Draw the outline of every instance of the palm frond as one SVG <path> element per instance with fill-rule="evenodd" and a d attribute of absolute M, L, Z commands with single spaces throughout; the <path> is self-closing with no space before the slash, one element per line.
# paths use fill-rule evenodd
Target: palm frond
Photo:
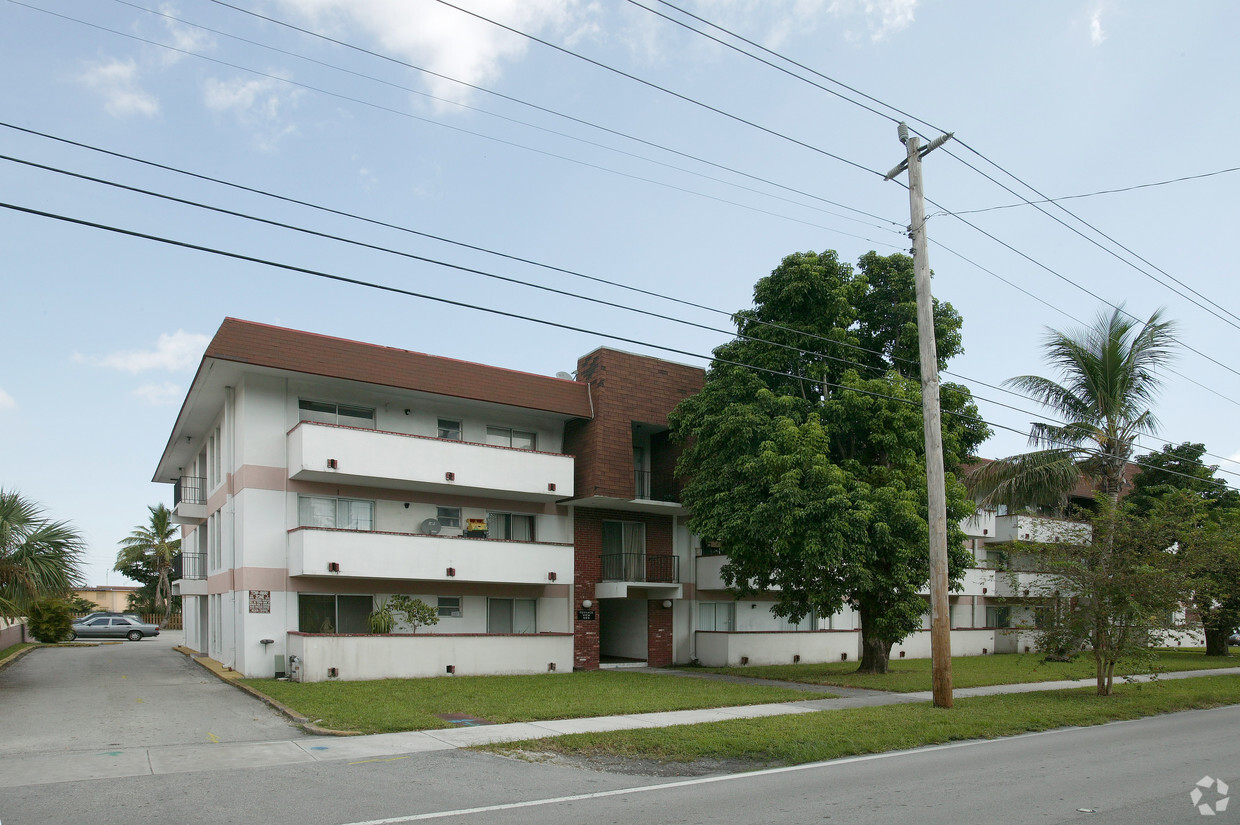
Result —
<path fill-rule="evenodd" d="M 981 508 L 994 508 L 1005 505 L 1010 511 L 1029 507 L 1048 507 L 1062 509 L 1070 492 L 1079 482 L 1080 474 L 1077 464 L 1078 451 L 1070 449 L 1049 449 L 1009 457 L 981 465 L 966 475 L 964 482 Z"/>

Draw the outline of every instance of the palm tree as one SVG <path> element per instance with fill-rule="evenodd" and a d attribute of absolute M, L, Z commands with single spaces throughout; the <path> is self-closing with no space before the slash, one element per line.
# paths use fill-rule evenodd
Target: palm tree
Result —
<path fill-rule="evenodd" d="M 118 543 L 121 548 L 114 569 L 121 570 L 125 567 L 139 566 L 155 572 L 157 576 L 155 598 L 157 608 L 162 607 L 164 615 L 160 627 L 167 625 L 171 612 L 171 594 L 169 576 L 173 558 L 180 550 L 180 539 L 172 538 L 178 528 L 171 522 L 171 513 L 163 503 L 155 506 L 149 506 L 150 516 L 149 524 L 136 526 L 131 534 Z"/>
<path fill-rule="evenodd" d="M 48 596 L 68 596 L 72 590 L 86 584 L 79 567 L 86 546 L 70 523 L 49 521 L 36 504 L 23 498 L 17 492 L 0 490 L 0 617 L 13 618 L 23 616 L 31 603 Z"/>
<path fill-rule="evenodd" d="M 1102 493 L 1116 501 L 1125 483 L 1124 473 L 1138 435 L 1156 432 L 1158 422 L 1150 408 L 1160 384 L 1159 368 L 1168 364 L 1175 355 L 1175 323 L 1164 319 L 1159 309 L 1143 323 L 1127 315 L 1122 305 L 1109 314 L 1101 312 L 1091 326 L 1066 333 L 1050 329 L 1045 342 L 1047 359 L 1059 374 L 1059 381 L 1032 375 L 1018 376 L 1003 383 L 1036 398 L 1065 424 L 1034 423 L 1029 444 L 1040 449 L 985 464 L 972 471 L 965 480 L 981 507 L 1007 506 L 1010 510 L 1033 505 L 1063 510 L 1069 494 L 1085 476 Z"/>

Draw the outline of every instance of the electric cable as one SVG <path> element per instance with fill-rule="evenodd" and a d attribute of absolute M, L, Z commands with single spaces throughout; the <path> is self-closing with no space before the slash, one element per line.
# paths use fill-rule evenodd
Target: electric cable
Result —
<path fill-rule="evenodd" d="M 667 321 L 792 351 L 798 355 L 824 358 L 882 372 L 883 368 L 876 365 L 867 365 L 818 351 L 810 351 L 789 345 L 630 306 L 588 296 L 441 260 L 306 228 L 200 202 L 6 155 L 0 154 L 2 160 L 131 192 L 272 226 L 456 270 Z M 842 342 L 809 332 L 752 318 L 754 324 L 778 329 L 821 341 L 915 366 L 917 362 L 912 359 L 892 356 L 848 342 Z M 958 378 L 970 384 L 983 386 L 1037 403 L 1035 398 L 982 380 L 943 370 L 943 374 Z M 1047 418 L 1061 425 L 1067 423 L 1028 410 L 976 394 L 969 390 L 972 397 L 1025 415 Z M 511 257 L 495 251 L 470 245 L 468 248 L 503 257 Z M 559 270 L 544 264 L 518 259 L 524 262 Z M 658 293 L 648 293 L 667 300 L 676 300 Z M 715 309 L 718 314 L 731 314 Z M 240 187 L 249 191 L 260 191 L 245 187 Z M 424 234 L 410 229 L 412 234 Z"/>
<path fill-rule="evenodd" d="M 1038 201 L 1031 201 L 1023 200 L 1018 203 L 1004 204 L 967 210 L 957 210 L 955 214 L 978 214 L 1022 207 L 1030 205 L 1058 203 L 1068 200 L 1081 199 L 1110 194 L 1115 194 L 1168 185 L 1183 182 L 1208 178 L 1232 172 L 1240 171 L 1240 167 L 1232 167 L 1212 172 L 1183 176 L 1175 178 L 1117 188 L 1098 190 L 1092 192 L 1061 196 Z"/>
<path fill-rule="evenodd" d="M 443 122 L 305 83 L 200 54 L 55 12 L 31 6 L 19 0 L 8 0 L 10 3 L 113 34 L 166 49 L 260 77 L 441 128 L 618 176 L 642 182 L 778 218 L 784 219 L 871 243 L 891 246 L 884 242 L 782 214 L 639 175 L 625 172 L 579 159 Z M 803 208 L 818 208 L 800 204 Z M 687 170 L 681 170 L 691 174 L 697 174 Z"/>
<path fill-rule="evenodd" d="M 444 80 L 550 115 L 782 190 L 859 214 L 895 226 L 901 226 L 898 222 L 780 183 L 618 130 L 474 84 L 280 20 L 269 16 L 238 8 L 242 12 L 302 34 Z M 360 72 L 184 19 L 162 10 L 150 9 L 128 0 L 113 0 L 114 2 L 214 34 L 417 95 L 442 103 L 489 116 L 686 173 L 807 208 L 813 208 L 843 219 L 869 224 L 854 217 L 807 205 L 797 201 L 677 166 L 468 104 L 435 95 Z"/>
<path fill-rule="evenodd" d="M 438 3 L 562 53 L 686 102 L 814 152 L 828 157 L 864 172 L 880 177 L 883 174 L 861 164 L 747 119 L 627 72 L 497 21 L 444 0 L 433 0 Z M 231 5 L 223 0 L 210 0 L 221 5 Z"/>
<path fill-rule="evenodd" d="M 1069 215 L 1093 231 L 1191 292 L 1239 321 L 1239 316 L 1224 308 L 1194 289 L 1150 262 L 1058 203 L 1056 199 L 1051 199 L 962 140 L 956 139 L 960 144 L 976 155 L 1035 193 L 1046 202 L 1053 203 Z M 700 22 L 813 74 L 900 114 L 907 118 L 924 124 L 940 132 L 945 131 L 892 105 L 888 104 L 774 51 L 761 46 L 753 41 L 664 0 L 656 1 Z M 1147 277 L 1223 321 L 1239 329 L 1240 327 L 1224 318 L 1173 287 L 1159 280 L 1152 275 L 1078 230 L 1040 208 L 1037 204 L 1022 196 L 949 150 L 945 150 L 951 156 L 966 166 L 1022 200 L 1025 204 L 1033 206 L 1062 225 L 1109 254 L 1140 272 Z M 779 67 L 751 53 L 727 43 L 671 17 L 658 12 L 634 0 L 628 0 L 630 3 L 761 62 L 865 109 L 893 121 L 893 118 L 871 107 L 803 77 Z M 945 209 L 945 213 L 960 219 L 960 213 Z M 978 229 L 973 223 L 965 221 L 971 228 Z M 1230 368 L 1216 361 L 1214 362 L 1230 370 Z M 1202 355 L 1199 351 L 1188 349 Z M 1088 294 L 1094 294 L 1085 289 Z"/>
<path fill-rule="evenodd" d="M 12 211 L 162 244 L 283 270 L 299 274 L 425 300 L 474 311 L 523 321 L 636 345 L 700 360 L 729 365 L 895 402 L 917 407 L 922 407 L 920 400 L 913 400 L 825 381 L 820 379 L 733 361 L 677 348 L 564 323 L 484 306 L 365 280 L 294 265 L 208 246 L 31 208 L 0 201 L 0 207 Z M 973 416 L 948 410 L 943 413 L 965 420 L 1022 434 L 1021 430 Z M 1076 451 L 1114 458 L 1123 457 L 1064 443 Z M 1195 477 L 1158 467 L 1163 472 L 1200 480 Z M 1240 477 L 1240 472 L 1220 471 Z"/>

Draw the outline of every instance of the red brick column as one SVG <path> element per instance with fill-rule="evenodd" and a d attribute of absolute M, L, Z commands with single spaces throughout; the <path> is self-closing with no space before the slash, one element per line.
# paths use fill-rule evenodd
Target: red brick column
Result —
<path fill-rule="evenodd" d="M 647 662 L 649 667 L 661 667 L 670 666 L 673 662 L 673 607 L 663 608 L 663 600 L 648 600 L 648 623 Z"/>
<path fill-rule="evenodd" d="M 574 515 L 575 575 L 574 600 L 574 670 L 595 670 L 599 668 L 600 650 L 599 646 L 600 606 L 595 596 L 595 584 L 601 580 L 601 520 L 593 510 L 578 510 Z M 579 620 L 576 612 L 584 609 L 583 600 L 590 600 L 594 620 Z"/>

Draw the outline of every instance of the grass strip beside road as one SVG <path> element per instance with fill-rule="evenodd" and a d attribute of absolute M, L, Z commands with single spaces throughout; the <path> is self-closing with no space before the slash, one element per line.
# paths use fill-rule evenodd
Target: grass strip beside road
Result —
<path fill-rule="evenodd" d="M 547 752 L 590 758 L 649 760 L 660 762 L 727 761 L 746 763 L 755 768 L 796 764 L 973 739 L 995 738 L 1068 726 L 1086 726 L 1186 710 L 1240 703 L 1240 677 L 1212 676 L 1137 685 L 1120 684 L 1110 697 L 1098 697 L 1092 688 L 988 696 L 956 700 L 954 709 L 937 709 L 929 702 L 809 713 L 649 729 L 571 735 L 484 747 L 500 753 Z"/>
<path fill-rule="evenodd" d="M 856 673 L 856 662 L 711 668 L 701 668 L 706 672 L 803 683 L 842 686 L 899 692 L 931 691 L 931 659 L 892 659 L 888 674 L 877 675 Z M 963 688 L 1022 683 L 1065 680 L 1092 681 L 1095 677 L 1093 655 L 1087 651 L 1071 662 L 1046 662 L 1041 654 L 1005 654 L 985 656 L 960 656 L 952 658 L 953 688 Z M 1233 667 L 1240 667 L 1240 656 L 1208 657 L 1200 650 L 1169 649 L 1158 652 L 1157 667 L 1163 672 Z M 1117 677 L 1127 672 L 1122 663 L 1117 670 Z"/>
<path fill-rule="evenodd" d="M 374 733 L 458 727 L 437 714 L 459 714 L 497 724 L 504 723 L 720 707 L 826 698 L 831 694 L 811 693 L 781 687 L 679 678 L 667 675 L 609 671 L 593 671 L 546 675 L 453 677 L 300 683 L 263 679 L 239 680 L 328 729 Z"/>

